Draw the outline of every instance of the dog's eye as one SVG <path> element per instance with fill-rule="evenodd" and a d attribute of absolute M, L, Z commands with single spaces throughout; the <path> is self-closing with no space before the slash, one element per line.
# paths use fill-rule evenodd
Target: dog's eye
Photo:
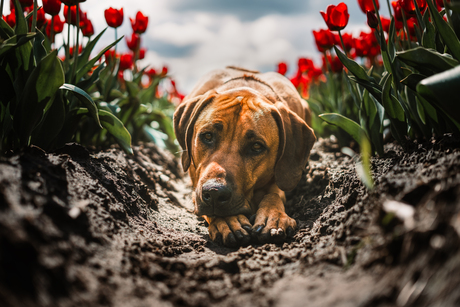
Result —
<path fill-rule="evenodd" d="M 257 143 L 252 144 L 251 151 L 255 153 L 259 153 L 263 151 L 265 148 L 261 143 L 255 142 Z"/>
<path fill-rule="evenodd" d="M 213 140 L 213 134 L 209 132 L 201 134 L 201 138 L 204 142 L 209 143 L 211 143 Z"/>

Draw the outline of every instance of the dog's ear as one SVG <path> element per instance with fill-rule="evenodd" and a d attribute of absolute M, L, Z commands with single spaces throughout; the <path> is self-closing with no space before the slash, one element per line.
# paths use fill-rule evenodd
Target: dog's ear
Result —
<path fill-rule="evenodd" d="M 275 168 L 275 181 L 279 188 L 284 191 L 290 191 L 294 189 L 300 180 L 303 172 L 306 167 L 311 149 L 316 139 L 314 132 L 298 115 L 291 111 L 281 103 L 279 101 L 271 112 L 276 121 L 279 129 L 279 146 L 278 159 Z"/>
<path fill-rule="evenodd" d="M 197 119 L 202 110 L 211 102 L 216 95 L 216 91 L 212 90 L 202 95 L 197 96 L 186 100 L 181 103 L 176 110 L 173 117 L 174 129 L 178 142 L 183 150 L 181 158 L 184 171 L 187 171 L 191 163 L 191 143 L 193 135 L 194 126 Z"/>

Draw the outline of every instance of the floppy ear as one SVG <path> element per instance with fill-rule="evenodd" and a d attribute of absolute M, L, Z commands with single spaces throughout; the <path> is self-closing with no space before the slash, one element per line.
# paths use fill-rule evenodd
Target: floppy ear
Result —
<path fill-rule="evenodd" d="M 303 172 L 306 167 L 311 149 L 316 139 L 313 131 L 298 115 L 291 111 L 281 103 L 277 102 L 272 112 L 272 114 L 278 124 L 279 130 L 279 156 L 275 168 L 275 181 L 278 187 L 284 191 L 290 191 L 294 189 L 300 180 Z"/>
<path fill-rule="evenodd" d="M 212 90 L 202 95 L 196 96 L 181 103 L 176 110 L 173 117 L 174 129 L 178 142 L 183 150 L 181 158 L 184 171 L 187 171 L 191 162 L 191 143 L 193 135 L 194 126 L 197 119 L 202 110 L 211 102 L 216 95 L 216 91 Z"/>

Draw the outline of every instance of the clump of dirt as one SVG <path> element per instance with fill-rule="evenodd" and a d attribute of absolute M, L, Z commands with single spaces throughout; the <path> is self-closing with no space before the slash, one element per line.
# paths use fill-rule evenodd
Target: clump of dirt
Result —
<path fill-rule="evenodd" d="M 18 155 L 0 160 L 0 301 L 2 306 L 236 306 L 303 306 L 307 303 L 313 306 L 452 306 L 460 304 L 460 254 L 460 139 L 448 135 L 424 144 L 414 143 L 404 150 L 395 144 L 387 144 L 384 157 L 372 159 L 375 189 L 369 192 L 357 177 L 352 158 L 342 154 L 337 143 L 329 139 L 319 139 L 311 154 L 310 166 L 301 183 L 288 196 L 287 212 L 298 221 L 299 230 L 292 240 L 283 244 L 252 245 L 235 249 L 222 247 L 210 242 L 204 222 L 192 214 L 189 180 L 181 171 L 176 158 L 150 144 L 135 147 L 133 156 L 127 156 L 116 148 L 100 151 L 90 151 L 76 144 L 70 144 L 55 152 L 46 153 L 33 146 Z"/>

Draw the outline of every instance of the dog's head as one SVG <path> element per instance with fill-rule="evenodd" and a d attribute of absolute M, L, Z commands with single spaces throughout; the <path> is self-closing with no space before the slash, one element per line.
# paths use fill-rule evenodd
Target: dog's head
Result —
<path fill-rule="evenodd" d="M 263 187 L 274 180 L 280 189 L 287 191 L 292 190 L 298 183 L 306 166 L 310 151 L 316 139 L 312 129 L 299 117 L 280 102 L 274 104 L 250 88 L 242 88 L 219 93 L 212 90 L 203 95 L 185 101 L 179 106 L 174 115 L 174 126 L 177 139 L 183 150 L 182 157 L 182 164 L 184 171 L 189 170 L 194 189 L 194 201 L 197 215 L 226 216 L 241 214 L 248 215 L 254 213 L 251 201 L 254 190 Z"/>

